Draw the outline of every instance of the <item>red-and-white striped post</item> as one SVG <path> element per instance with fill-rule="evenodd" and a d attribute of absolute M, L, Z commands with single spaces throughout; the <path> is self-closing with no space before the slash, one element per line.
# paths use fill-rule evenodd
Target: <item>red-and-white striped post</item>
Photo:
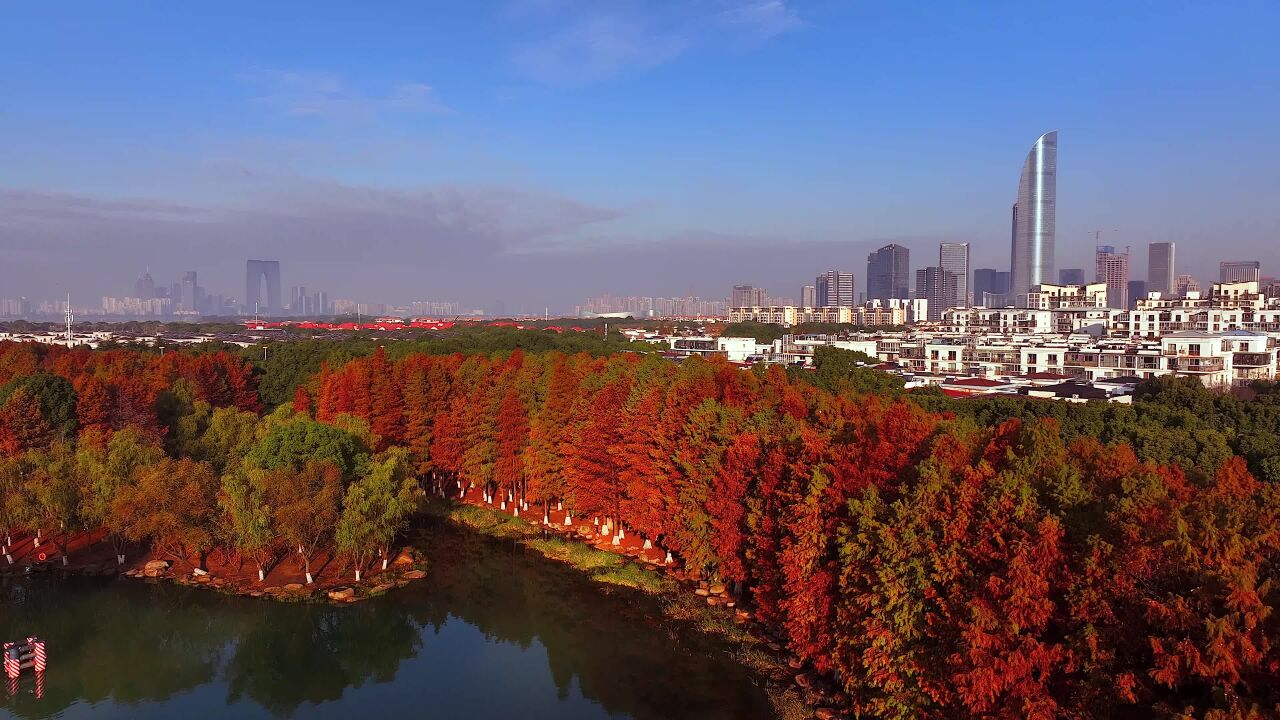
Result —
<path fill-rule="evenodd" d="M 47 651 L 45 641 L 33 638 L 32 643 L 34 650 L 34 669 L 38 674 L 42 674 L 47 669 Z"/>
<path fill-rule="evenodd" d="M 42 699 L 44 692 L 44 684 L 45 672 L 37 669 L 35 677 L 35 683 L 34 694 L 37 699 Z"/>
<path fill-rule="evenodd" d="M 7 642 L 3 644 L 4 659 L 4 670 L 8 678 L 15 679 L 20 675 L 20 662 L 19 657 L 20 651 L 14 642 Z"/>

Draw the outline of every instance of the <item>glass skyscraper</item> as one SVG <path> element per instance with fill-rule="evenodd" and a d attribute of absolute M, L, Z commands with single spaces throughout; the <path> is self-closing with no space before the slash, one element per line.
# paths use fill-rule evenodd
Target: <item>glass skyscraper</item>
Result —
<path fill-rule="evenodd" d="M 815 284 L 815 307 L 853 307 L 855 303 L 854 273 L 845 273 L 832 270 L 816 277 Z"/>
<path fill-rule="evenodd" d="M 1160 291 L 1166 298 L 1172 296 L 1176 289 L 1175 258 L 1175 244 L 1170 242 L 1149 243 L 1148 272 L 1146 291 Z"/>
<path fill-rule="evenodd" d="M 968 307 L 973 303 L 969 285 L 970 269 L 970 248 L 968 243 L 945 242 L 940 244 L 939 261 L 939 267 L 953 274 L 955 282 L 955 296 L 951 301 L 953 306 Z"/>
<path fill-rule="evenodd" d="M 1019 181 L 1018 192 L 1012 215 L 1011 288 L 1014 298 L 1025 302 L 1025 295 L 1034 285 L 1054 282 L 1054 248 L 1056 225 L 1056 203 L 1057 131 L 1051 131 L 1039 137 L 1027 155 Z"/>
<path fill-rule="evenodd" d="M 867 285 L 866 296 L 867 300 L 910 299 L 909 250 L 901 245 L 889 244 L 868 255 L 867 265 Z"/>

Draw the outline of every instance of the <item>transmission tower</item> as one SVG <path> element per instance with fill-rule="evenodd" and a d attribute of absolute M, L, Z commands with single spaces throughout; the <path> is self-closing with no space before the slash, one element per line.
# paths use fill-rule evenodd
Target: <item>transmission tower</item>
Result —
<path fill-rule="evenodd" d="M 71 348 L 74 343 L 73 327 L 74 317 L 70 301 L 70 297 L 68 292 L 66 299 L 64 314 L 65 324 L 65 338 L 67 347 Z"/>

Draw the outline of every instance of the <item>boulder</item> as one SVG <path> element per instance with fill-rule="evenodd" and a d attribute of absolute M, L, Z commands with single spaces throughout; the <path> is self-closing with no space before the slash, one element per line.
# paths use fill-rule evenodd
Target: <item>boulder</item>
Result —
<path fill-rule="evenodd" d="M 399 553 L 392 562 L 391 564 L 397 566 L 410 566 L 416 563 L 415 553 L 410 549 L 406 548 Z"/>
<path fill-rule="evenodd" d="M 290 583 L 283 586 L 283 590 L 287 592 L 301 592 L 304 588 L 303 584 L 298 583 Z"/>
<path fill-rule="evenodd" d="M 403 574 L 403 578 L 411 580 L 421 579 L 425 577 L 425 572 L 421 570 L 412 570 Z"/>
<path fill-rule="evenodd" d="M 327 593 L 330 600 L 344 602 L 355 595 L 354 589 L 347 587 L 333 589 Z"/>
<path fill-rule="evenodd" d="M 709 590 L 706 588 L 702 588 L 700 587 L 695 590 L 695 594 L 702 597 L 707 597 L 709 594 Z"/>
<path fill-rule="evenodd" d="M 842 720 L 845 716 L 838 711 L 831 708 L 826 708 L 825 707 L 816 709 L 814 715 L 817 720 Z"/>
<path fill-rule="evenodd" d="M 394 583 L 383 583 L 372 588 L 371 593 L 378 594 L 384 593 L 396 587 Z"/>
<path fill-rule="evenodd" d="M 154 560 L 147 562 L 144 566 L 143 571 L 144 577 L 157 577 L 161 576 L 167 572 L 171 565 L 170 561 L 164 560 Z"/>
<path fill-rule="evenodd" d="M 720 583 L 716 583 L 711 585 L 709 589 L 712 595 L 722 595 L 726 594 L 726 586 Z"/>

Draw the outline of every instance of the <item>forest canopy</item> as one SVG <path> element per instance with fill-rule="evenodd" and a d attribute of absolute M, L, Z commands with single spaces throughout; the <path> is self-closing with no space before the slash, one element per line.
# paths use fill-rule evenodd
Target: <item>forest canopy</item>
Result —
<path fill-rule="evenodd" d="M 331 546 L 357 571 L 385 558 L 425 492 L 471 485 L 541 503 L 561 503 L 578 517 L 602 516 L 668 550 L 692 573 L 736 585 L 755 612 L 805 664 L 835 675 L 858 712 L 876 717 L 1252 717 L 1280 706 L 1278 593 L 1280 404 L 1269 386 L 1248 401 L 1175 378 L 1146 383 L 1132 406 L 1007 398 L 959 400 L 901 390 L 857 356 L 824 352 L 815 371 L 744 368 L 716 359 L 672 363 L 653 353 L 529 351 L 415 352 L 409 345 L 363 349 L 305 342 L 281 348 L 270 403 L 261 394 L 272 364 L 224 350 L 159 354 L 122 348 L 103 352 L 0 342 L 0 535 L 42 529 L 58 538 L 81 528 L 102 528 L 118 543 L 142 542 L 198 561 L 216 548 L 233 548 L 262 566 L 283 548 L 309 555 Z"/>

